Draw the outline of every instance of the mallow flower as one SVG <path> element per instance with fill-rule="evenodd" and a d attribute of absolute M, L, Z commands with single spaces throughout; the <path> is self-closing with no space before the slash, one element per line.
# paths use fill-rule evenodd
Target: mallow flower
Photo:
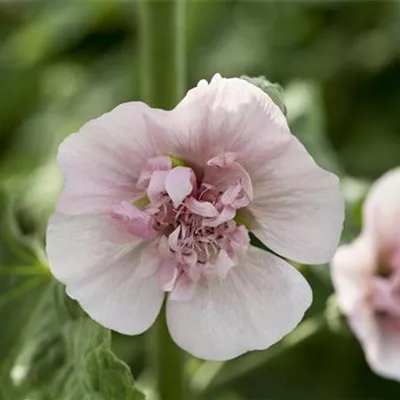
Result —
<path fill-rule="evenodd" d="M 293 329 L 302 318 L 312 299 L 310 287 L 300 273 L 287 262 L 286 258 L 302 263 L 324 263 L 333 256 L 341 231 L 343 216 L 343 203 L 335 176 L 317 166 L 300 142 L 291 134 L 284 115 L 262 90 L 241 79 L 226 79 L 216 75 L 209 83 L 203 80 L 171 111 L 153 109 L 141 102 L 126 103 L 88 123 L 60 145 L 58 162 L 65 179 L 65 185 L 47 230 L 47 249 L 51 270 L 55 277 L 65 284 L 68 295 L 77 300 L 88 314 L 102 325 L 124 334 L 140 334 L 153 324 L 165 299 L 166 318 L 171 337 L 181 348 L 202 359 L 228 360 L 250 350 L 267 348 Z M 253 247 L 250 243 L 249 231 L 267 245 L 275 254 Z"/>
<path fill-rule="evenodd" d="M 349 324 L 363 347 L 369 365 L 376 373 L 388 378 L 400 380 L 400 167 L 389 172 L 379 179 L 372 187 L 366 198 L 363 208 L 363 229 L 359 237 L 351 244 L 339 248 L 332 261 L 331 270 L 339 307 L 348 318 Z"/>

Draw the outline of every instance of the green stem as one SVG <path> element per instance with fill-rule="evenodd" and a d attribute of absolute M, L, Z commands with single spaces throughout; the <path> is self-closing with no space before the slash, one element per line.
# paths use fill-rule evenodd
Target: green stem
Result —
<path fill-rule="evenodd" d="M 154 107 L 166 109 L 172 109 L 182 97 L 185 89 L 184 34 L 183 30 L 184 18 L 184 0 L 145 0 L 140 3 L 141 7 L 141 53 L 142 69 L 141 80 L 142 99 Z"/>
<path fill-rule="evenodd" d="M 163 308 L 149 336 L 149 343 L 150 345 L 149 352 L 152 370 L 156 377 L 157 390 L 160 400 L 186 400 L 184 382 L 184 354 L 180 348 L 173 342 L 169 334 L 165 314 L 165 309 Z"/>
<path fill-rule="evenodd" d="M 172 109 L 182 97 L 185 89 L 184 64 L 184 37 L 183 26 L 184 0 L 145 0 L 140 2 L 141 42 L 141 50 L 142 72 L 140 77 L 142 86 L 142 99 L 154 108 Z M 160 400 L 183 400 L 188 398 L 183 395 L 183 353 L 175 344 L 170 337 L 165 318 L 165 310 L 163 309 L 149 337 L 150 350 L 150 360 L 156 375 L 157 387 Z"/>

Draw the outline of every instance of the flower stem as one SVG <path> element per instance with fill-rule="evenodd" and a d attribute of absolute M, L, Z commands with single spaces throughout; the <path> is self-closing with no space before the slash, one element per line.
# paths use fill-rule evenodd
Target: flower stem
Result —
<path fill-rule="evenodd" d="M 184 34 L 184 10 L 185 2 L 180 0 L 145 0 L 140 3 L 141 7 L 141 56 L 142 66 L 141 83 L 142 99 L 154 107 L 166 109 L 172 109 L 182 97 L 185 89 Z"/>
<path fill-rule="evenodd" d="M 154 108 L 172 109 L 182 97 L 185 89 L 184 38 L 183 26 L 184 22 L 184 8 L 185 2 L 180 0 L 144 0 L 140 2 L 141 44 L 141 59 L 142 63 L 141 80 L 142 99 Z M 157 388 L 160 400 L 181 400 L 185 398 L 183 392 L 183 353 L 175 344 L 170 337 L 165 319 L 165 310 L 163 308 L 149 337 L 149 352 L 151 365 L 156 376 Z"/>
<path fill-rule="evenodd" d="M 155 325 L 150 333 L 149 341 L 150 347 L 149 348 L 153 371 L 156 377 L 157 390 L 160 400 L 186 400 L 184 384 L 184 354 L 181 350 L 172 340 L 169 334 L 166 322 L 165 313 L 165 309 L 163 308 L 157 320 Z"/>

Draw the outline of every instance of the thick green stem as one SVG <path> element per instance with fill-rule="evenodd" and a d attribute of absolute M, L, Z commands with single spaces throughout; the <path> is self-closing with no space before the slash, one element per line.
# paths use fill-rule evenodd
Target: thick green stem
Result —
<path fill-rule="evenodd" d="M 182 97 L 185 89 L 184 32 L 184 8 L 185 2 L 181 0 L 145 0 L 140 2 L 141 10 L 141 42 L 142 50 L 141 54 L 142 68 L 141 81 L 142 99 L 154 107 L 168 109 L 172 109 Z"/>
<path fill-rule="evenodd" d="M 184 34 L 183 30 L 184 16 L 184 0 L 143 0 L 139 2 L 141 15 L 141 55 L 142 69 L 140 78 L 142 94 L 142 99 L 154 108 L 172 109 L 183 96 L 185 88 L 184 59 Z M 167 327 L 165 317 L 165 310 L 163 309 L 149 337 L 149 354 L 152 368 L 156 375 L 157 389 L 160 400 L 183 400 L 188 398 L 184 396 L 183 353 L 171 339 Z"/>
<path fill-rule="evenodd" d="M 150 346 L 149 351 L 150 360 L 152 364 L 153 371 L 156 375 L 157 390 L 160 400 L 187 400 L 184 378 L 184 352 L 171 340 L 167 327 L 164 308 L 158 317 L 155 325 L 150 333 L 149 342 Z"/>

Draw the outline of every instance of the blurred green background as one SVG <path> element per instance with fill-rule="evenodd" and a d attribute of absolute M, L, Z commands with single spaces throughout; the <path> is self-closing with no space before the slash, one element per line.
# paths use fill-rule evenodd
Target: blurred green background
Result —
<path fill-rule="evenodd" d="M 137 4 L 127 1 L 18 1 L 0 2 L 0 382 L 0 400 L 65 400 L 130 399 L 134 397 L 103 394 L 100 374 L 96 383 L 89 367 L 88 381 L 77 383 L 81 359 L 75 358 L 70 331 L 77 311 L 64 298 L 63 291 L 44 274 L 33 273 L 46 263 L 43 248 L 44 230 L 62 184 L 55 160 L 57 148 L 62 139 L 86 122 L 125 101 L 139 99 L 141 82 L 140 71 L 140 30 Z M 352 239 L 360 228 L 359 207 L 368 183 L 400 162 L 400 1 L 267 1 L 186 1 L 186 22 L 187 86 L 192 87 L 202 78 L 210 78 L 216 71 L 226 76 L 264 76 L 283 85 L 290 126 L 320 164 L 340 175 L 348 205 L 344 242 Z M 305 269 L 314 290 L 315 301 L 303 329 L 314 329 L 314 317 L 323 321 L 321 327 L 302 340 L 302 329 L 292 341 L 298 343 L 285 350 L 286 342 L 268 351 L 252 354 L 223 365 L 188 359 L 187 379 L 195 389 L 207 388 L 201 397 L 208 400 L 323 399 L 392 399 L 400 397 L 400 384 L 376 377 L 368 368 L 358 343 L 346 329 L 339 326 L 333 307 L 326 309 L 326 301 L 332 292 L 327 265 Z M 140 388 L 151 387 L 152 376 L 146 370 L 144 337 L 113 336 L 113 350 L 130 368 Z M 85 398 L 76 386 L 98 388 Z M 109 338 L 100 338 L 93 334 L 99 344 L 108 343 Z M 62 319 L 66 308 L 71 321 Z M 127 372 L 122 364 L 118 364 L 123 376 Z"/>

